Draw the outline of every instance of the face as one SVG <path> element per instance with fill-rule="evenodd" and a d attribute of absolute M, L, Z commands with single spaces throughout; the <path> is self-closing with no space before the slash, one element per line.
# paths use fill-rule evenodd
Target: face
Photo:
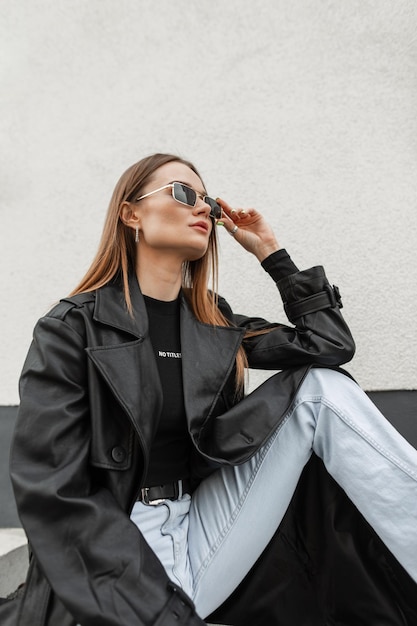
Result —
<path fill-rule="evenodd" d="M 207 250 L 209 239 L 214 223 L 210 215 L 210 207 L 198 196 L 195 208 L 180 203 L 172 197 L 172 188 L 168 187 L 133 204 L 132 209 L 138 221 L 139 231 L 139 238 L 138 251 L 143 258 L 147 250 L 151 253 L 158 252 L 159 257 L 164 254 L 181 262 L 195 260 L 202 257 Z M 205 195 L 205 190 L 203 184 L 198 175 L 185 165 L 179 162 L 170 162 L 157 169 L 153 175 L 152 179 L 141 191 L 141 196 L 172 182 L 180 182 L 186 184 L 197 192 L 200 197 Z"/>

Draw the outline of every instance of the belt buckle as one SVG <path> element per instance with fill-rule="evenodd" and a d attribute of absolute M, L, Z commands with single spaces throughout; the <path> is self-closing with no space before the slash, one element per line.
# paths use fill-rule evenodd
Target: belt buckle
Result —
<path fill-rule="evenodd" d="M 183 495 L 183 481 L 184 480 L 180 479 L 172 484 L 173 488 L 173 495 L 161 498 L 150 500 L 149 497 L 149 491 L 153 488 L 141 488 L 141 501 L 147 505 L 154 506 L 164 502 L 167 500 L 175 500 L 179 498 Z"/>
<path fill-rule="evenodd" d="M 148 493 L 150 489 L 151 488 L 141 488 L 141 500 L 145 505 L 154 506 L 164 502 L 166 499 L 164 498 L 149 500 L 149 496 Z"/>

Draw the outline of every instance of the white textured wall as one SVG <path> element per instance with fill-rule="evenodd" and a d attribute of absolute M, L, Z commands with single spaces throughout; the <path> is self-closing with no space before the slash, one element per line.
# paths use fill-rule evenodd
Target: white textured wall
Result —
<path fill-rule="evenodd" d="M 36 319 L 74 286 L 87 267 L 95 250 L 111 191 L 122 170 L 152 151 L 173 151 L 193 160 L 201 171 L 212 195 L 220 195 L 236 206 L 253 205 L 265 212 L 281 240 L 301 267 L 324 263 L 330 280 L 338 284 L 344 296 L 345 314 L 357 340 L 357 355 L 349 369 L 367 389 L 416 388 L 417 136 L 417 2 L 411 0 L 82 0 L 0 0 L 0 129 L 1 290 L 0 325 L 1 339 L 0 404 L 17 404 L 17 381 Z M 282 310 L 263 270 L 223 232 L 221 289 L 237 310 L 282 319 Z"/>

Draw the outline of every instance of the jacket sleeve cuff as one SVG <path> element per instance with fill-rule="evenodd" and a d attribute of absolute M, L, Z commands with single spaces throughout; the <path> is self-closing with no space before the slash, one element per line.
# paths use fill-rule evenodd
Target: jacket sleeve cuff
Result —
<path fill-rule="evenodd" d="M 276 282 L 294 273 L 298 272 L 298 268 L 293 262 L 285 249 L 281 249 L 269 255 L 269 256 L 261 262 L 261 264 L 265 271 L 269 273 L 272 279 Z"/>
<path fill-rule="evenodd" d="M 289 320 L 294 321 L 305 315 L 329 308 L 342 308 L 342 303 L 339 290 L 336 286 L 329 284 L 322 266 L 317 266 L 307 270 L 301 271 L 281 279 L 277 284 L 283 300 L 285 311 Z"/>

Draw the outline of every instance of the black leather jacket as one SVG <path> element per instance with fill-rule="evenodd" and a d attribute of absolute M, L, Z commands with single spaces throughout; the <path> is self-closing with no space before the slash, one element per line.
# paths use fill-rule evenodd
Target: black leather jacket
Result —
<path fill-rule="evenodd" d="M 135 278 L 131 279 L 131 288 L 135 318 L 127 313 L 120 285 L 116 280 L 95 292 L 65 299 L 38 322 L 21 378 L 21 400 L 11 457 L 11 473 L 19 514 L 31 546 L 32 558 L 18 617 L 10 607 L 4 608 L 2 624 L 24 626 L 151 626 L 203 625 L 188 599 L 169 582 L 163 568 L 129 517 L 144 476 L 161 406 L 161 386 L 147 330 L 146 308 Z M 240 463 L 251 456 L 279 423 L 310 365 L 337 366 L 351 359 L 354 351 L 354 342 L 340 312 L 338 291 L 330 286 L 320 266 L 285 277 L 278 284 L 292 327 L 236 315 L 222 298 L 218 304 L 234 326 L 214 327 L 197 322 L 183 297 L 181 312 L 181 339 L 186 416 L 196 452 L 196 473 L 200 478 L 222 463 Z M 282 370 L 244 399 L 236 396 L 234 369 L 236 352 L 243 341 L 251 368 Z M 271 332 L 245 339 L 246 329 L 272 328 Z"/>

